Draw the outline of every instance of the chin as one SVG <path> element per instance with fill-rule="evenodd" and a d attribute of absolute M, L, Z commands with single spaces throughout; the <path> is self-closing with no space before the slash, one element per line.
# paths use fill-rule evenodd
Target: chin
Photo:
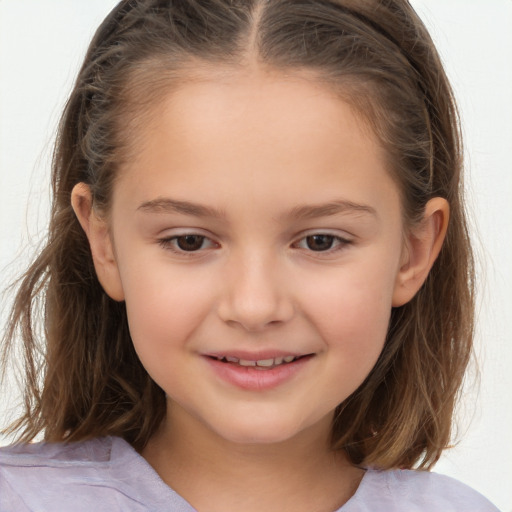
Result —
<path fill-rule="evenodd" d="M 274 420 L 270 422 L 250 421 L 239 424 L 232 423 L 226 428 L 219 428 L 216 433 L 229 442 L 237 444 L 254 445 L 266 445 L 283 443 L 292 439 L 299 435 L 302 429 L 298 429 L 296 423 L 292 426 Z"/>

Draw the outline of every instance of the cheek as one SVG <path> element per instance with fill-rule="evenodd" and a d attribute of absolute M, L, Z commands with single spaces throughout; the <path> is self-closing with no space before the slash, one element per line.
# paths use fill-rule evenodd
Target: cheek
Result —
<path fill-rule="evenodd" d="M 129 327 L 134 346 L 144 365 L 147 358 L 154 359 L 164 357 L 172 348 L 186 344 L 211 310 L 212 299 L 210 292 L 212 288 L 201 275 L 184 272 L 165 264 L 159 265 L 132 267 L 121 273 L 123 282 Z"/>
<path fill-rule="evenodd" d="M 314 286 L 310 286 L 306 300 L 308 304 L 301 309 L 308 312 L 309 321 L 314 323 L 325 342 L 330 345 L 330 349 L 341 349 L 350 357 L 363 363 L 366 358 L 377 358 L 382 348 L 386 337 L 391 311 L 395 274 L 389 271 L 390 266 L 384 273 L 380 264 L 374 265 L 362 265 L 358 268 L 350 266 L 314 280 Z"/>

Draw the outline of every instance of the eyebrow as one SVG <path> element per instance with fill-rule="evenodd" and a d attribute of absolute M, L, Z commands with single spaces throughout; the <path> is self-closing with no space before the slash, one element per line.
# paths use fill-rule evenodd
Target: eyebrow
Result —
<path fill-rule="evenodd" d="M 345 200 L 337 200 L 326 203 L 317 205 L 304 205 L 293 208 L 286 216 L 300 220 L 304 220 L 340 214 L 368 214 L 375 217 L 378 217 L 376 210 L 372 207 L 368 205 L 360 204 Z"/>
<path fill-rule="evenodd" d="M 202 205 L 186 201 L 181 201 L 168 198 L 159 198 L 142 203 L 136 210 L 151 213 L 175 213 L 199 217 L 225 218 L 225 214 L 220 210 Z"/>
<path fill-rule="evenodd" d="M 340 214 L 368 214 L 377 217 L 377 213 L 375 209 L 368 205 L 360 204 L 345 200 L 336 200 L 331 202 L 315 205 L 302 205 L 295 207 L 282 217 L 304 220 Z M 151 213 L 175 213 L 198 217 L 205 217 L 221 219 L 226 218 L 226 214 L 221 210 L 187 201 L 181 201 L 168 198 L 159 198 L 142 203 L 136 210 Z"/>

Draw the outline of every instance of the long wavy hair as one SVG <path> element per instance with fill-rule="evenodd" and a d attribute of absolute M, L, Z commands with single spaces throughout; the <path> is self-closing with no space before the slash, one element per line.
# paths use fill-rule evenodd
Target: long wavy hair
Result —
<path fill-rule="evenodd" d="M 473 327 L 473 263 L 462 196 L 461 140 L 456 107 L 450 86 L 430 35 L 407 0 L 123 0 L 113 9 L 95 34 L 62 117 L 53 158 L 53 200 L 47 242 L 20 281 L 4 339 L 4 362 L 18 341 L 24 354 L 24 413 L 8 430 L 26 443 L 42 432 L 46 441 L 76 441 L 103 435 L 119 435 L 141 451 L 164 417 L 166 404 L 164 393 L 147 374 L 132 346 L 124 304 L 110 299 L 97 281 L 87 239 L 70 205 L 71 189 L 81 181 L 91 186 L 95 208 L 108 212 L 117 170 L 129 153 L 137 133 L 136 127 L 169 88 L 201 63 L 220 64 L 242 69 L 250 60 L 277 72 L 308 71 L 336 90 L 364 117 L 384 148 L 389 168 L 401 192 L 405 226 L 411 226 L 420 219 L 428 200 L 437 196 L 448 199 L 451 215 L 445 244 L 423 287 L 410 302 L 392 311 L 387 340 L 378 362 L 361 386 L 337 408 L 332 431 L 333 448 L 345 450 L 354 464 L 384 468 L 407 467 L 431 468 L 450 441 L 453 411 L 472 347 Z"/>

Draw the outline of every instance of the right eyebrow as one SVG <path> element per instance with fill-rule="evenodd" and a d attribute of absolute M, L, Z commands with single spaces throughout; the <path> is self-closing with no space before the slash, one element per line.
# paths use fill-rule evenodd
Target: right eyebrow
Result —
<path fill-rule="evenodd" d="M 156 199 L 144 202 L 136 210 L 149 213 L 175 213 L 198 217 L 225 218 L 225 214 L 220 210 L 199 204 L 187 201 L 181 201 L 169 198 L 156 198 Z"/>

